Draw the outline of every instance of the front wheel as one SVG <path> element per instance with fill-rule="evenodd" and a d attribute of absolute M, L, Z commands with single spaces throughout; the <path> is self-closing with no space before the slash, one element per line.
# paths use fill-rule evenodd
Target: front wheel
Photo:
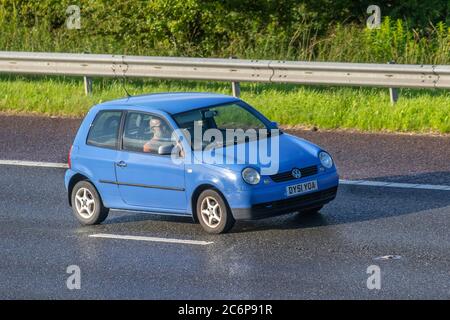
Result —
<path fill-rule="evenodd" d="M 206 232 L 214 234 L 226 233 L 228 231 L 232 228 L 235 222 L 231 212 L 222 196 L 217 192 L 213 190 L 205 190 L 200 195 L 197 201 L 196 209 L 197 217 L 201 225 Z"/>
<path fill-rule="evenodd" d="M 102 222 L 108 217 L 109 209 L 104 207 L 100 197 L 95 187 L 88 181 L 79 181 L 74 187 L 71 194 L 73 214 L 80 223 L 84 225 L 91 225 L 98 224 Z"/>

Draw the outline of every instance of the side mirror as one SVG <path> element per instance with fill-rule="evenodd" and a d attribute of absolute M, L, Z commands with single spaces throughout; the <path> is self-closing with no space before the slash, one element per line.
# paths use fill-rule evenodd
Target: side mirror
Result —
<path fill-rule="evenodd" d="M 174 152 L 177 156 L 181 157 L 181 148 L 177 145 L 178 146 L 170 145 L 163 145 L 158 148 L 158 154 L 161 155 L 170 155 Z"/>
<path fill-rule="evenodd" d="M 271 122 L 271 124 L 274 128 L 278 128 L 278 123 L 276 122 Z"/>
<path fill-rule="evenodd" d="M 158 148 L 158 154 L 161 155 L 169 155 L 171 154 L 174 147 L 173 145 L 163 145 Z"/>

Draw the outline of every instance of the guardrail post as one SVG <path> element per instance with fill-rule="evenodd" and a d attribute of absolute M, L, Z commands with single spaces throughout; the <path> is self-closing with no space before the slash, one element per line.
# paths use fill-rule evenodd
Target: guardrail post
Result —
<path fill-rule="evenodd" d="M 93 90 L 93 85 L 92 78 L 85 76 L 84 78 L 84 82 L 85 94 L 87 95 L 91 95 Z"/>
<path fill-rule="evenodd" d="M 89 76 L 84 76 L 84 83 L 85 95 L 87 96 L 92 95 L 93 87 L 92 89 L 93 85 L 92 78 L 88 77 Z M 83 54 L 89 54 L 89 52 L 83 52 Z"/>
<path fill-rule="evenodd" d="M 398 99 L 398 88 L 389 88 L 390 95 L 390 99 L 392 106 L 393 104 L 394 106 Z M 397 62 L 393 61 L 391 61 L 387 63 L 390 64 L 394 64 Z"/>
<path fill-rule="evenodd" d="M 241 90 L 240 89 L 240 83 L 238 82 L 231 82 L 232 88 L 232 95 L 235 97 L 240 97 Z M 229 58 L 232 59 L 236 59 L 235 55 Z"/>

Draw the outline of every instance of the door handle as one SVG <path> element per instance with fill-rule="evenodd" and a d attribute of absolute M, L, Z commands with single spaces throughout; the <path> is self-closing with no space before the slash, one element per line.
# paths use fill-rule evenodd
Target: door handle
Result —
<path fill-rule="evenodd" d="M 126 162 L 122 161 L 120 161 L 115 164 L 119 167 L 126 167 L 127 166 Z"/>

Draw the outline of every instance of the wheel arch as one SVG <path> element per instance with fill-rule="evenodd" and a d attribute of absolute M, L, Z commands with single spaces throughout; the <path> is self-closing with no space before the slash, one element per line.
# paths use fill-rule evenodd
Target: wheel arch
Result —
<path fill-rule="evenodd" d="M 72 176 L 68 185 L 68 201 L 70 206 L 72 206 L 72 191 L 74 187 L 78 182 L 83 181 L 88 181 L 92 183 L 89 179 L 89 178 L 79 173 L 76 174 Z"/>
<path fill-rule="evenodd" d="M 190 206 L 191 204 L 191 210 L 192 216 L 195 222 L 197 223 L 199 222 L 197 216 L 196 211 L 196 207 L 197 201 L 201 193 L 206 190 L 213 190 L 219 193 L 220 195 L 223 199 L 225 203 L 225 204 L 228 208 L 230 210 L 229 206 L 228 201 L 224 195 L 218 187 L 208 183 L 204 183 L 196 187 L 196 188 L 192 194 L 191 199 Z"/>

